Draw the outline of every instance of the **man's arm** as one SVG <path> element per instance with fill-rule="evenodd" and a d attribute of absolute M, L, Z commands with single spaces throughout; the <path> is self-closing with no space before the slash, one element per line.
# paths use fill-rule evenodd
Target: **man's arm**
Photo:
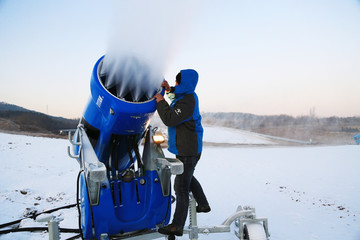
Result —
<path fill-rule="evenodd" d="M 195 106 L 195 100 L 193 95 L 191 94 L 190 94 L 185 96 L 181 99 L 176 102 L 173 108 L 170 108 L 169 104 L 164 100 L 159 101 L 157 104 L 157 110 L 160 117 L 164 124 L 169 127 L 175 126 L 179 124 L 192 116 Z"/>

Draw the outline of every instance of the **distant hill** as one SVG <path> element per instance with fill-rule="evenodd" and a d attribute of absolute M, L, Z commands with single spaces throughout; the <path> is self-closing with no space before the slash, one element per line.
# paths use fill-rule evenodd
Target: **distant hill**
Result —
<path fill-rule="evenodd" d="M 28 112 L 32 112 L 32 111 L 16 105 L 10 104 L 4 102 L 0 102 L 0 111 L 17 111 Z"/>
<path fill-rule="evenodd" d="M 210 126 L 221 126 L 245 130 L 268 135 L 287 138 L 326 144 L 354 144 L 353 135 L 360 133 L 360 117 L 334 117 L 321 118 L 314 115 L 294 117 L 286 115 L 270 115 L 264 116 L 244 113 L 232 112 L 208 112 L 202 114 L 202 124 Z M 0 102 L 0 131 L 27 133 L 38 135 L 45 135 L 58 136 L 60 129 L 75 129 L 79 123 L 79 119 L 68 119 L 60 117 L 56 117 L 33 111 L 11 104 Z M 166 133 L 166 127 L 162 122 L 156 113 L 152 119 L 151 125 L 160 127 Z"/>
<path fill-rule="evenodd" d="M 286 115 L 268 115 L 264 116 L 251 114 L 232 112 L 215 112 L 210 113 L 202 113 L 202 123 L 205 124 L 215 126 L 221 126 L 245 130 L 268 135 L 298 140 L 329 144 L 354 144 L 353 136 L 360 132 L 360 117 L 318 117 L 314 115 L 294 117 Z"/>
<path fill-rule="evenodd" d="M 60 117 L 56 117 L 48 115 L 34 111 L 29 110 L 22 107 L 2 102 L 0 104 L 0 130 L 4 131 L 17 132 L 23 132 L 37 134 L 41 135 L 45 134 L 52 135 L 58 135 L 61 129 L 75 129 L 80 119 L 68 119 Z"/>

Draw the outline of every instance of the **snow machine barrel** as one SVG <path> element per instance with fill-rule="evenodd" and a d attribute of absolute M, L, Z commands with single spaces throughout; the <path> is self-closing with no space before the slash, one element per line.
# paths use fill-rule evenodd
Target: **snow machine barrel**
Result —
<path fill-rule="evenodd" d="M 179 160 L 166 158 L 159 144 L 155 143 L 152 137 L 156 131 L 149 126 L 150 119 L 156 109 L 156 102 L 152 97 L 162 89 L 150 90 L 150 94 L 142 93 L 127 85 L 132 81 L 131 75 L 128 82 L 118 78 L 116 84 L 109 84 L 110 79 L 107 73 L 102 71 L 104 56 L 95 63 L 90 82 L 91 90 L 90 99 L 74 135 L 71 139 L 73 146 L 73 151 L 70 155 L 79 161 L 81 170 L 79 177 L 80 187 L 79 193 L 81 226 L 84 239 L 104 239 L 111 236 L 124 234 L 137 231 L 150 231 L 167 224 L 171 213 L 171 187 L 170 180 L 171 174 L 181 174 L 183 170 L 182 164 Z M 145 138 L 143 153 L 140 154 L 139 145 Z M 120 85 L 126 91 L 117 91 Z"/>

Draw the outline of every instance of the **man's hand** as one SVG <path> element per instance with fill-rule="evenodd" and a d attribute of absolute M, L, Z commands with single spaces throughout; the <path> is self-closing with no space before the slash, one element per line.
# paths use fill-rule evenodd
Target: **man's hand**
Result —
<path fill-rule="evenodd" d="M 164 87 L 166 92 L 170 92 L 170 87 L 167 81 L 165 80 L 164 80 L 161 85 L 161 87 Z"/>
<path fill-rule="evenodd" d="M 158 93 L 154 96 L 154 100 L 155 99 L 157 103 L 165 99 L 164 98 L 160 93 Z"/>

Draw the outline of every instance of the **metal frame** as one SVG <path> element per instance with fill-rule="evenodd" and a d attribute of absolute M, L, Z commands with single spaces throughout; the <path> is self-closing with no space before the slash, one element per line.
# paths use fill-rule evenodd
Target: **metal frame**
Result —
<path fill-rule="evenodd" d="M 239 206 L 236 212 L 227 218 L 222 224 L 213 226 L 198 226 L 197 222 L 196 203 L 194 198 L 190 192 L 189 217 L 190 223 L 188 227 L 184 229 L 184 234 L 188 234 L 190 240 L 198 240 L 199 234 L 205 234 L 230 232 L 230 226 L 234 221 L 236 228 L 237 226 L 239 231 L 235 230 L 235 234 L 240 240 L 244 240 L 244 225 L 248 223 L 262 223 L 264 227 L 264 231 L 268 240 L 270 236 L 268 229 L 268 222 L 267 218 L 256 218 L 255 212 L 255 208 L 247 207 L 243 207 Z M 168 240 L 168 236 L 163 235 L 157 232 L 153 232 L 158 229 L 153 229 L 155 230 L 149 232 L 126 238 L 121 237 L 117 238 L 115 235 L 113 239 L 139 240 L 148 240 L 157 239 L 163 237 Z M 104 239 L 110 239 L 108 238 L 104 238 Z"/>
<path fill-rule="evenodd" d="M 238 206 L 236 212 L 231 215 L 220 225 L 208 226 L 198 226 L 197 220 L 196 201 L 190 192 L 189 213 L 189 217 L 190 223 L 188 227 L 184 229 L 184 234 L 188 234 L 190 240 L 197 240 L 200 234 L 205 234 L 230 232 L 230 226 L 234 221 L 239 230 L 235 230 L 234 233 L 240 240 L 244 240 L 244 225 L 248 223 L 262 223 L 267 238 L 268 240 L 270 236 L 268 228 L 268 220 L 265 218 L 256 218 L 255 209 L 247 206 L 244 207 Z M 69 139 L 72 145 L 79 148 L 79 155 L 74 155 L 70 150 L 70 146 L 68 149 L 69 156 L 79 159 L 80 156 L 80 168 L 86 170 L 86 176 L 96 179 L 97 183 L 102 181 L 104 177 L 105 167 L 96 161 L 94 161 L 96 156 L 94 152 L 84 151 L 84 145 L 90 145 L 90 141 L 88 140 L 83 128 L 80 124 L 77 131 L 79 139 L 75 141 L 72 138 L 72 132 L 69 131 Z M 163 237 L 167 238 L 168 237 L 157 232 L 157 229 L 153 229 L 146 232 L 135 232 L 132 234 L 124 235 L 108 236 L 108 234 L 101 234 L 101 240 L 116 239 L 139 240 L 148 240 L 157 239 Z M 157 168 L 157 170 L 168 170 L 170 174 L 179 174 L 183 172 L 183 167 L 180 161 L 176 159 L 163 158 L 159 157 L 155 157 L 154 165 L 153 168 Z"/>
<path fill-rule="evenodd" d="M 260 222 L 263 224 L 267 239 L 270 237 L 268 229 L 268 222 L 266 218 L 256 218 L 255 212 L 255 208 L 248 207 L 244 207 L 239 206 L 236 212 L 227 218 L 221 225 L 209 226 L 203 226 L 199 227 L 197 224 L 196 203 L 194 197 L 190 193 L 190 205 L 189 210 L 190 224 L 188 228 L 184 229 L 184 233 L 189 234 L 189 240 L 197 240 L 199 234 L 206 234 L 217 233 L 230 232 L 230 226 L 235 220 L 235 226 L 239 228 L 239 232 L 235 230 L 235 235 L 241 240 L 245 240 L 243 236 L 244 236 L 244 224 L 249 223 L 256 223 Z"/>

